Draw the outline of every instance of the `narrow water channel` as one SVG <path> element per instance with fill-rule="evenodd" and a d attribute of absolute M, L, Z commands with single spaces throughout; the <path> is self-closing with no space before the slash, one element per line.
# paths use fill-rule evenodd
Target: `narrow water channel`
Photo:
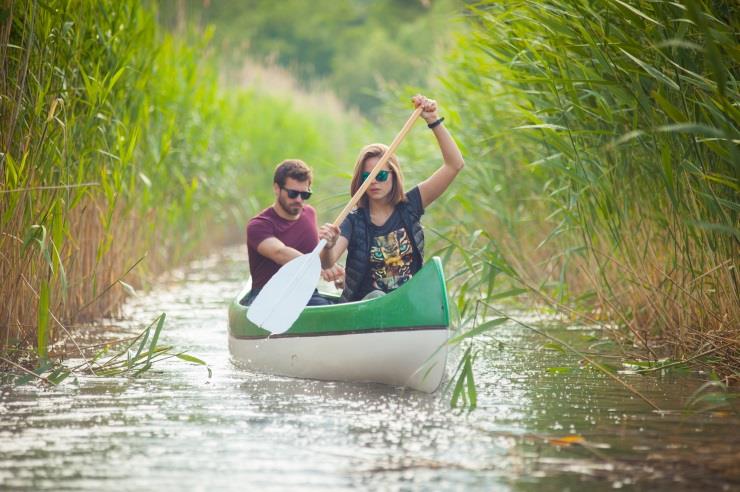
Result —
<path fill-rule="evenodd" d="M 702 382 L 687 375 L 654 376 L 622 375 L 629 383 L 670 412 L 659 413 L 602 374 L 580 365 L 576 357 L 543 347 L 547 340 L 515 324 L 502 326 L 490 337 L 476 342 L 479 353 L 475 365 L 479 407 L 471 412 L 451 408 L 449 391 L 429 395 L 385 386 L 297 380 L 249 373 L 232 364 L 227 347 L 226 307 L 247 275 L 243 248 L 231 248 L 170 274 L 156 290 L 127 304 L 126 319 L 115 324 L 124 329 L 139 330 L 164 311 L 168 317 L 162 341 L 206 360 L 212 371 L 180 361 L 168 361 L 136 379 L 82 377 L 51 389 L 30 385 L 0 389 L 0 490 L 8 490 L 366 490 L 731 490 L 740 487 L 740 425 L 736 405 L 707 413 L 685 412 L 686 401 Z M 580 327 L 549 328 L 550 332 L 584 348 L 601 334 L 592 329 Z M 461 355 L 453 351 L 448 370 L 452 372 Z"/>

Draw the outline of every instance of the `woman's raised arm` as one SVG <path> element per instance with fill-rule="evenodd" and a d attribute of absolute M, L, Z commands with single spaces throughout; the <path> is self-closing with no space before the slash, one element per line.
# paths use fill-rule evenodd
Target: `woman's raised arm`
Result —
<path fill-rule="evenodd" d="M 414 107 L 424 106 L 421 116 L 432 129 L 437 140 L 443 159 L 443 165 L 439 168 L 428 178 L 419 184 L 419 188 L 424 209 L 442 195 L 464 166 L 464 160 L 456 143 L 442 122 L 438 114 L 436 101 L 427 98 L 421 95 L 413 97 Z"/>

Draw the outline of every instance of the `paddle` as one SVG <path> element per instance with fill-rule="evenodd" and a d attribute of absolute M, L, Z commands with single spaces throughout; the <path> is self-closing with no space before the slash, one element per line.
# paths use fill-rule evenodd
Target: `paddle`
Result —
<path fill-rule="evenodd" d="M 247 318 L 256 325 L 275 334 L 280 334 L 290 329 L 310 299 L 321 273 L 320 253 L 326 244 L 326 240 L 321 240 L 312 252 L 295 258 L 282 266 L 278 272 L 269 280 L 256 297 L 247 312 Z M 333 224 L 338 227 L 360 199 L 376 176 L 407 134 L 422 111 L 420 106 L 412 114 L 390 145 L 388 150 L 379 160 L 363 183 L 336 219 Z"/>

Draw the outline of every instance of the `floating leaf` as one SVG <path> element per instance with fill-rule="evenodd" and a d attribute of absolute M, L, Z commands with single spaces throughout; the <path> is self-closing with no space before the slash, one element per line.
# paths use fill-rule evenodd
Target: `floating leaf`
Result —
<path fill-rule="evenodd" d="M 205 366 L 208 371 L 208 378 L 212 377 L 212 371 L 210 367 L 208 367 L 207 363 L 199 358 L 185 353 L 177 354 L 176 353 L 176 357 L 182 360 L 200 365 Z"/>
<path fill-rule="evenodd" d="M 459 343 L 463 340 L 469 338 L 474 337 L 487 331 L 494 327 L 502 324 L 507 321 L 507 318 L 501 317 L 483 323 L 479 326 L 452 338 L 448 341 L 448 345 L 454 345 Z"/>
<path fill-rule="evenodd" d="M 559 438 L 549 439 L 548 438 L 548 442 L 554 445 L 559 446 L 567 447 L 573 444 L 580 444 L 586 442 L 582 436 L 578 435 L 568 435 Z"/>
<path fill-rule="evenodd" d="M 566 351 L 564 347 L 560 344 L 555 342 L 547 342 L 541 345 L 542 349 L 560 352 L 561 353 L 565 353 Z"/>

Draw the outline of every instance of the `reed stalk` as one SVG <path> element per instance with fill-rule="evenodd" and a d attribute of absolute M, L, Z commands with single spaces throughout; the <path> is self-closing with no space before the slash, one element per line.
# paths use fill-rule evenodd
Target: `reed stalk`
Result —
<path fill-rule="evenodd" d="M 114 315 L 127 295 L 119 279 L 138 287 L 154 274 L 223 242 L 242 239 L 247 218 L 269 202 L 273 167 L 287 157 L 300 157 L 319 169 L 330 169 L 338 162 L 348 162 L 359 143 L 348 144 L 357 125 L 343 114 L 307 114 L 293 107 L 289 96 L 278 97 L 243 88 L 222 86 L 217 66 L 210 54 L 210 33 L 183 32 L 179 37 L 165 32 L 157 25 L 155 5 L 134 0 L 22 0 L 6 2 L 0 22 L 0 176 L 0 270 L 2 303 L 0 307 L 0 350 L 24 355 L 33 346 L 39 358 L 55 357 L 52 348 L 60 327 Z M 316 191 L 331 189 L 328 180 L 317 184 Z M 60 324 L 50 322 L 52 312 Z M 323 136 L 331 133 L 331 143 Z"/>
<path fill-rule="evenodd" d="M 502 268 L 486 269 L 486 262 L 470 265 L 468 275 L 485 277 L 466 295 L 468 307 L 477 294 L 484 298 L 502 288 L 530 279 L 527 287 L 548 295 L 554 307 L 568 305 L 610 324 L 621 326 L 624 343 L 643 345 L 645 357 L 697 361 L 696 354 L 711 353 L 716 357 L 712 367 L 731 379 L 740 379 L 740 275 L 736 265 L 740 248 L 740 146 L 738 6 L 732 1 L 652 1 L 618 2 L 606 0 L 565 2 L 483 1 L 469 7 L 470 32 L 451 56 L 444 97 L 465 119 L 456 133 L 467 150 L 468 163 L 455 204 L 466 211 L 453 227 L 441 228 L 441 233 L 463 243 L 472 229 L 480 229 L 489 240 L 481 253 L 516 269 L 516 276 Z"/>

